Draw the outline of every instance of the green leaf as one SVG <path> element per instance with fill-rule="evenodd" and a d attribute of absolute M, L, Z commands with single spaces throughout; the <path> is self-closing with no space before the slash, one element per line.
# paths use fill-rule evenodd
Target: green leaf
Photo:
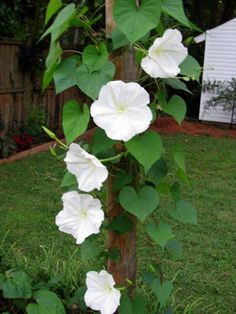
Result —
<path fill-rule="evenodd" d="M 52 24 L 44 33 L 41 37 L 40 40 L 41 40 L 46 36 L 51 33 L 55 32 L 55 34 L 53 36 L 52 41 L 56 41 L 59 36 L 60 36 L 59 33 L 62 33 L 65 27 L 65 24 L 68 28 L 69 24 L 69 21 L 72 19 L 76 16 L 76 13 L 75 4 L 70 4 L 66 6 L 59 12 L 59 13 Z"/>
<path fill-rule="evenodd" d="M 176 210 L 172 210 L 170 213 L 171 216 L 178 221 L 183 223 L 196 224 L 197 224 L 197 213 L 195 209 L 190 202 L 188 202 L 184 200 L 179 200 L 176 204 Z"/>
<path fill-rule="evenodd" d="M 79 74 L 79 78 L 78 85 L 79 87 L 83 92 L 94 100 L 96 99 L 99 93 L 102 86 L 113 79 L 115 72 L 115 67 L 113 63 L 109 61 L 107 61 L 103 66 L 101 70 L 95 72 L 89 73 L 89 69 L 86 65 L 82 65 L 78 68 L 77 73 Z"/>
<path fill-rule="evenodd" d="M 175 201 L 177 201 L 181 199 L 181 187 L 179 182 L 177 181 L 173 183 L 170 189 L 170 191 Z"/>
<path fill-rule="evenodd" d="M 97 128 L 93 136 L 92 143 L 92 153 L 95 155 L 108 149 L 112 148 L 113 146 L 117 141 L 108 138 L 104 130 L 99 128 Z"/>
<path fill-rule="evenodd" d="M 26 299 L 30 298 L 32 294 L 31 289 L 31 278 L 22 270 L 10 270 L 6 272 L 6 281 L 2 284 L 3 296 L 3 297 L 11 299 L 15 298 L 19 298 Z"/>
<path fill-rule="evenodd" d="M 181 243 L 175 239 L 171 239 L 166 243 L 165 247 L 168 252 L 174 257 L 178 259 L 182 259 L 183 257 L 183 252 Z"/>
<path fill-rule="evenodd" d="M 33 298 L 36 300 L 37 304 L 29 304 L 26 308 L 26 312 L 29 314 L 65 314 L 65 310 L 61 301 L 55 293 L 50 291 L 43 290 L 39 290 L 33 293 Z"/>
<path fill-rule="evenodd" d="M 2 286 L 6 279 L 6 278 L 4 274 L 0 273 L 0 289 L 2 289 Z"/>
<path fill-rule="evenodd" d="M 75 140 L 76 138 L 87 130 L 88 125 L 90 118 L 90 113 L 89 108 L 87 104 L 83 104 L 83 110 L 81 113 L 81 108 L 79 104 L 74 100 L 69 100 L 71 101 L 66 102 L 63 108 L 63 112 L 62 121 L 63 129 L 65 136 L 67 144 L 69 144 Z"/>
<path fill-rule="evenodd" d="M 179 144 L 175 144 L 172 149 L 173 157 L 176 164 L 178 168 L 179 168 L 185 173 L 186 173 L 185 160 L 184 156 L 183 145 Z"/>
<path fill-rule="evenodd" d="M 99 255 L 102 252 L 101 243 L 99 243 L 99 240 L 97 236 L 91 236 L 85 240 L 81 245 L 80 248 L 80 252 L 82 261 L 86 261 L 90 259 L 92 259 Z"/>
<path fill-rule="evenodd" d="M 60 187 L 65 187 L 76 186 L 78 185 L 77 181 L 76 176 L 67 171 L 64 176 L 62 181 Z"/>
<path fill-rule="evenodd" d="M 147 304 L 146 299 L 142 294 L 138 293 L 139 294 L 136 294 L 133 300 L 132 304 L 133 314 L 144 314 L 145 312 L 146 306 Z"/>
<path fill-rule="evenodd" d="M 123 234 L 128 232 L 132 229 L 133 225 L 132 221 L 131 220 L 126 213 L 119 215 L 115 217 L 107 227 L 108 229 L 116 232 L 120 234 Z"/>
<path fill-rule="evenodd" d="M 117 248 L 112 248 L 108 253 L 107 257 L 111 260 L 115 262 L 119 262 L 120 256 L 121 258 L 121 253 L 119 249 Z"/>
<path fill-rule="evenodd" d="M 113 48 L 114 50 L 122 47 L 129 44 L 129 41 L 126 36 L 122 33 L 118 27 L 115 27 L 112 32 L 111 35 Z"/>
<path fill-rule="evenodd" d="M 199 80 L 201 73 L 202 69 L 197 60 L 191 56 L 189 54 L 181 64 L 180 67 L 181 71 L 180 74 L 181 74 L 199 82 Z"/>
<path fill-rule="evenodd" d="M 182 24 L 190 28 L 192 28 L 191 27 L 187 18 L 184 11 L 183 4 L 182 0 L 162 0 L 162 5 L 161 9 L 166 13 L 171 16 Z"/>
<path fill-rule="evenodd" d="M 82 60 L 85 65 L 87 65 L 90 71 L 91 72 L 100 70 L 103 66 L 108 60 L 109 53 L 108 52 L 107 47 L 105 43 L 101 43 L 97 46 L 93 45 L 87 45 L 84 50 L 82 56 Z"/>
<path fill-rule="evenodd" d="M 75 58 L 71 57 L 63 60 L 61 62 L 57 67 L 54 73 L 53 77 L 55 85 L 56 90 L 56 94 L 58 94 L 76 85 L 77 85 L 78 81 L 77 65 L 77 61 Z"/>
<path fill-rule="evenodd" d="M 161 194 L 169 194 L 170 190 L 170 185 L 166 182 L 160 182 L 156 187 L 157 191 Z"/>
<path fill-rule="evenodd" d="M 115 20 L 118 27 L 125 35 L 131 43 L 133 43 L 147 34 L 150 30 L 154 28 L 159 24 L 161 8 L 161 4 L 160 0 L 142 0 L 140 5 L 138 8 L 134 0 L 116 0 L 113 9 L 113 15 Z"/>
<path fill-rule="evenodd" d="M 48 4 L 46 14 L 44 25 L 46 25 L 51 18 L 57 11 L 62 5 L 62 1 L 60 0 L 50 0 L 50 2 Z"/>
<path fill-rule="evenodd" d="M 159 204 L 160 199 L 159 198 L 158 192 L 153 188 L 148 186 L 143 187 L 137 194 L 136 190 L 132 187 L 128 186 L 122 189 L 119 195 L 119 199 L 120 203 L 125 210 L 139 218 L 142 223 L 155 209 L 156 209 Z"/>
<path fill-rule="evenodd" d="M 142 276 L 142 281 L 146 284 L 150 286 L 151 286 L 151 285 L 155 278 L 155 276 L 153 272 L 145 272 Z"/>
<path fill-rule="evenodd" d="M 125 143 L 125 147 L 131 155 L 133 155 L 143 166 L 146 173 L 154 163 L 160 158 L 162 151 L 162 141 L 160 136 L 157 132 L 149 130 L 142 135 L 141 135 L 133 137 L 132 139 Z"/>
<path fill-rule="evenodd" d="M 44 71 L 43 82 L 43 89 L 46 89 L 50 83 L 53 77 L 54 72 L 58 64 L 58 60 L 59 60 L 63 51 L 61 48 L 60 43 L 58 42 L 51 42 L 48 55 L 46 59 L 46 66 L 47 68 L 45 72 Z"/>
<path fill-rule="evenodd" d="M 163 307 L 164 307 L 171 294 L 173 290 L 173 286 L 172 282 L 167 280 L 162 282 L 162 284 L 158 278 L 157 278 L 153 281 L 152 285 L 152 289 L 153 291 L 157 296 L 160 302 L 162 308 Z"/>
<path fill-rule="evenodd" d="M 146 230 L 147 234 L 158 244 L 163 248 L 170 239 L 174 237 L 174 235 L 170 226 L 166 223 L 162 221 L 161 220 L 158 226 L 158 228 L 153 222 L 147 225 Z"/>
<path fill-rule="evenodd" d="M 133 178 L 133 175 L 131 173 L 127 173 L 127 172 L 121 169 L 116 174 L 115 180 L 114 180 L 112 188 L 113 192 L 117 192 L 123 188 L 126 185 L 132 182 Z"/>
<path fill-rule="evenodd" d="M 170 115 L 175 118 L 175 119 L 180 125 L 183 120 L 184 120 L 186 113 L 187 109 L 185 101 L 179 96 L 173 95 L 167 105 L 163 103 L 161 105 L 162 110 Z"/>
<path fill-rule="evenodd" d="M 144 296 L 141 294 L 139 293 L 135 295 L 133 300 L 131 300 L 127 294 L 123 294 L 121 297 L 120 305 L 119 310 L 119 314 L 143 314 L 145 313 L 146 305 L 146 300 Z"/>
<path fill-rule="evenodd" d="M 156 161 L 149 170 L 147 174 L 148 178 L 149 179 L 156 185 L 158 185 L 166 176 L 168 172 L 168 167 L 166 162 L 162 159 L 161 159 L 157 161 Z"/>
<path fill-rule="evenodd" d="M 122 294 L 120 302 L 119 310 L 119 314 L 133 314 L 132 303 L 128 295 L 126 294 Z"/>
<path fill-rule="evenodd" d="M 169 78 L 167 79 L 163 79 L 164 83 L 170 86 L 175 89 L 182 90 L 191 94 L 193 93 L 187 88 L 186 84 L 179 79 L 177 78 Z"/>

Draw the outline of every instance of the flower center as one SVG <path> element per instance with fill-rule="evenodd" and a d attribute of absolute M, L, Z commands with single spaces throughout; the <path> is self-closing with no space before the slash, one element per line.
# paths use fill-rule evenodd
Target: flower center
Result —
<path fill-rule="evenodd" d="M 80 218 L 84 219 L 88 217 L 87 212 L 85 209 L 82 209 L 79 215 L 80 217 Z"/>
<path fill-rule="evenodd" d="M 118 103 L 120 104 L 117 104 L 117 111 L 118 113 L 122 113 L 126 111 L 127 109 L 127 108 L 126 104 L 122 103 Z"/>
<path fill-rule="evenodd" d="M 105 290 L 107 293 L 111 293 L 113 289 L 112 288 L 110 285 L 106 285 Z"/>
<path fill-rule="evenodd" d="M 156 56 L 160 56 L 162 54 L 163 50 L 161 47 L 158 47 L 155 51 Z"/>

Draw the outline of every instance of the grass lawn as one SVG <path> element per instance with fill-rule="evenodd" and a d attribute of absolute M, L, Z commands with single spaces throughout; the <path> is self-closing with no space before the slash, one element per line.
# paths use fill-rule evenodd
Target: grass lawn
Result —
<path fill-rule="evenodd" d="M 188 173 L 192 183 L 191 187 L 184 187 L 184 198 L 191 201 L 198 210 L 199 226 L 174 224 L 174 232 L 183 243 L 185 259 L 181 260 L 167 259 L 157 247 L 156 251 L 146 245 L 144 234 L 141 229 L 138 246 L 139 269 L 144 269 L 149 262 L 148 258 L 160 260 L 161 265 L 165 272 L 167 277 L 171 279 L 177 274 L 174 284 L 177 292 L 172 298 L 172 303 L 176 309 L 174 313 L 220 313 L 225 314 L 236 313 L 236 140 L 227 138 L 221 139 L 180 135 L 163 137 L 167 148 L 165 153 L 170 161 L 168 149 L 171 145 L 177 142 L 185 142 L 185 147 Z M 64 171 L 64 167 L 53 159 L 49 153 L 43 153 L 18 162 L 0 167 L 0 254 L 2 270 L 14 267 L 23 267 L 35 280 L 48 279 L 52 276 L 58 276 L 62 289 L 67 289 L 68 293 L 76 289 L 84 280 L 83 276 L 85 272 L 94 268 L 92 261 L 84 263 L 80 260 L 79 249 L 71 235 L 60 233 L 54 223 L 55 216 L 61 208 L 60 199 L 62 192 L 59 187 Z M 170 199 L 165 196 L 161 199 L 160 215 L 173 206 Z M 172 170 L 169 177 L 173 176 Z"/>

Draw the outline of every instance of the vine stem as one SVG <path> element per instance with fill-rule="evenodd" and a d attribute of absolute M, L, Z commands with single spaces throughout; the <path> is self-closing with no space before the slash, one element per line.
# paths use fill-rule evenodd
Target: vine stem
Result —
<path fill-rule="evenodd" d="M 120 158 L 125 155 L 125 153 L 121 153 L 116 155 L 105 159 L 102 159 L 99 161 L 103 163 L 115 160 Z"/>

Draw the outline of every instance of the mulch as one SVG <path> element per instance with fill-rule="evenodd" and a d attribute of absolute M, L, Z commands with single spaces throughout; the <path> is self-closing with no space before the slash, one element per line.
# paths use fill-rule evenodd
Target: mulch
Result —
<path fill-rule="evenodd" d="M 178 133 L 182 133 L 190 135 L 203 135 L 215 137 L 219 138 L 224 137 L 236 138 L 236 129 L 231 129 L 229 124 L 227 125 L 214 125 L 209 123 L 201 122 L 184 121 L 180 127 L 178 124 L 173 118 L 169 117 L 160 117 L 152 124 L 152 128 L 154 129 L 161 134 L 170 135 Z"/>
<path fill-rule="evenodd" d="M 228 137 L 236 139 L 236 129 L 230 129 L 230 125 L 222 126 L 218 126 L 207 123 L 199 122 L 195 122 L 185 121 L 179 126 L 177 122 L 173 118 L 169 117 L 159 117 L 156 122 L 151 125 L 151 128 L 164 135 L 170 135 L 180 133 L 191 135 L 203 135 L 215 137 Z M 10 163 L 24 158 L 30 156 L 37 154 L 37 153 L 49 150 L 49 146 L 53 146 L 55 142 L 51 142 L 49 143 L 45 143 L 41 145 L 14 155 L 8 158 L 0 159 L 0 165 Z M 88 131 L 80 137 L 86 139 L 90 139 L 94 132 L 95 128 Z"/>

